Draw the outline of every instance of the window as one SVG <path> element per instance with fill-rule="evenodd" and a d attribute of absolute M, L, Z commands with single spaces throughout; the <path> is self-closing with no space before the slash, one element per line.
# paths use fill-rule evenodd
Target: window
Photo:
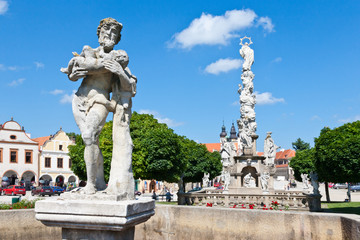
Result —
<path fill-rule="evenodd" d="M 69 160 L 69 168 L 71 168 L 72 164 L 72 160 L 70 158 Z"/>
<path fill-rule="evenodd" d="M 63 168 L 63 158 L 58 158 L 57 161 L 57 167 L 59 168 Z"/>
<path fill-rule="evenodd" d="M 45 168 L 50 168 L 51 166 L 51 158 L 47 157 L 45 159 Z"/>
<path fill-rule="evenodd" d="M 16 140 L 16 136 L 15 135 L 11 135 L 10 138 L 10 139 L 15 140 Z"/>
<path fill-rule="evenodd" d="M 62 151 L 63 149 L 63 145 L 59 145 L 59 151 Z"/>
<path fill-rule="evenodd" d="M 25 150 L 25 163 L 30 164 L 32 163 L 32 150 Z"/>
<path fill-rule="evenodd" d="M 17 156 L 18 158 L 18 150 L 16 149 L 10 149 L 10 163 L 17 163 L 18 161 Z"/>
<path fill-rule="evenodd" d="M 3 154 L 3 149 L 1 147 L 0 149 L 0 163 L 4 162 L 3 161 L 2 152 Z"/>

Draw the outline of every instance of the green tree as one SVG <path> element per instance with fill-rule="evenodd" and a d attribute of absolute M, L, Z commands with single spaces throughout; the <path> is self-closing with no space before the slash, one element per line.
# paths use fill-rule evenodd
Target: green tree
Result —
<path fill-rule="evenodd" d="M 310 148 L 312 149 L 298 150 L 296 152 L 296 156 L 290 159 L 290 166 L 294 171 L 294 176 L 297 181 L 301 181 L 301 174 L 308 174 L 312 171 L 315 171 L 314 160 L 315 148 Z"/>
<path fill-rule="evenodd" d="M 184 184 L 188 182 L 200 182 L 205 173 L 210 173 L 210 179 L 216 176 L 220 175 L 222 168 L 220 152 L 214 152 L 212 153 L 208 151 L 205 145 L 197 143 L 196 142 L 185 137 L 181 136 L 180 138 L 181 146 L 181 152 L 182 158 L 187 164 L 186 168 L 183 174 L 183 180 Z"/>
<path fill-rule="evenodd" d="M 327 182 L 356 182 L 360 181 L 360 121 L 345 124 L 337 128 L 331 129 L 327 127 L 322 129 L 318 138 L 315 138 L 315 155 L 314 164 L 320 179 Z M 350 197 L 350 190 L 349 192 L 349 199 Z"/>
<path fill-rule="evenodd" d="M 300 138 L 299 138 L 294 142 L 292 142 L 292 147 L 293 147 L 295 151 L 302 150 L 308 150 L 310 149 L 310 145 L 311 144 L 307 143 Z"/>

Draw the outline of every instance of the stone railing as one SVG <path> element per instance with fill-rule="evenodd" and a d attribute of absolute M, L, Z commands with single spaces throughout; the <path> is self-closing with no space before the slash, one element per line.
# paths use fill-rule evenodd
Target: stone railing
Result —
<path fill-rule="evenodd" d="M 269 207 L 273 201 L 278 203 L 280 208 L 284 208 L 299 209 L 308 210 L 307 196 L 301 193 L 275 194 L 234 194 L 212 193 L 184 193 L 179 195 L 180 198 L 185 198 L 186 204 L 190 205 L 203 206 L 207 206 L 208 203 L 214 206 L 220 206 L 227 207 L 236 205 L 239 206 L 249 204 L 254 204 L 258 205 L 265 204 Z"/>

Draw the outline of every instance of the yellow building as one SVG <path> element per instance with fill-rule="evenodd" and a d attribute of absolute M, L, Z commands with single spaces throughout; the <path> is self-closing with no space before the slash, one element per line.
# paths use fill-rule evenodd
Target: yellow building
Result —
<path fill-rule="evenodd" d="M 32 139 L 39 143 L 40 153 L 40 165 L 39 163 L 40 171 L 40 180 L 49 181 L 50 184 L 62 186 L 63 184 L 72 183 L 78 184 L 79 178 L 72 172 L 71 167 L 71 160 L 68 154 L 68 146 L 75 144 L 73 140 L 69 138 L 65 132 L 61 129 L 54 135 Z"/>

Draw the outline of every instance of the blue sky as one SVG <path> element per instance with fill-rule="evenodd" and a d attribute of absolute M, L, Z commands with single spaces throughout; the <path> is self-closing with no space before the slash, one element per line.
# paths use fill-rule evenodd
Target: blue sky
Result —
<path fill-rule="evenodd" d="M 241 80 L 241 58 L 239 54 L 239 37 L 252 36 L 255 62 L 252 68 L 255 75 L 254 89 L 257 93 L 257 104 L 255 108 L 257 116 L 258 151 L 263 151 L 263 142 L 267 132 L 272 130 L 275 143 L 286 149 L 291 148 L 291 143 L 299 137 L 312 144 L 324 126 L 334 127 L 360 119 L 359 67 L 360 5 L 359 1 L 197 1 L 50 1 L 0 0 L 0 124 L 14 117 L 34 138 L 53 134 L 62 126 L 65 131 L 80 133 L 73 118 L 70 101 L 72 93 L 80 86 L 80 82 L 71 82 L 59 69 L 67 65 L 72 56 L 71 51 L 81 52 L 83 45 L 98 46 L 96 32 L 99 21 L 107 17 L 113 17 L 123 24 L 122 39 L 115 49 L 125 49 L 130 57 L 129 67 L 138 80 L 138 92 L 133 101 L 133 111 L 151 113 L 161 121 L 165 122 L 179 134 L 203 143 L 218 142 L 223 120 L 229 132 L 231 123 L 240 117 L 237 88 Z"/>

